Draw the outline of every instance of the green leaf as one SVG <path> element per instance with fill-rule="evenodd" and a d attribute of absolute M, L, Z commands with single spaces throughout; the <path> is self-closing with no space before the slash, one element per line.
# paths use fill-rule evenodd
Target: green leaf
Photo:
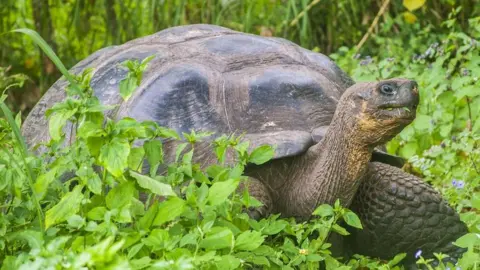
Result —
<path fill-rule="evenodd" d="M 346 229 L 337 224 L 334 224 L 332 227 L 332 229 L 333 231 L 345 236 L 350 234 Z"/>
<path fill-rule="evenodd" d="M 257 165 L 260 165 L 272 159 L 274 155 L 274 149 L 272 146 L 268 145 L 263 145 L 253 150 L 249 157 L 249 162 L 253 163 Z"/>
<path fill-rule="evenodd" d="M 155 194 L 162 196 L 177 196 L 170 185 L 160 182 L 159 181 L 144 175 L 137 173 L 133 171 L 130 171 L 130 175 L 138 181 L 136 182 L 140 185 L 139 186 L 150 191 Z"/>
<path fill-rule="evenodd" d="M 325 260 L 323 259 L 325 258 L 318 254 L 310 254 L 306 256 L 306 260 L 310 262 L 317 262 Z"/>
<path fill-rule="evenodd" d="M 131 212 L 130 214 L 131 202 L 130 205 L 128 205 L 120 209 L 120 210 L 114 218 L 116 219 L 114 220 L 120 223 L 129 223 L 132 221 Z M 132 199 L 131 201 L 133 201 Z"/>
<path fill-rule="evenodd" d="M 178 144 L 176 151 L 175 163 L 176 162 L 178 162 L 180 156 L 183 150 L 187 147 L 188 143 L 183 143 L 179 145 Z"/>
<path fill-rule="evenodd" d="M 100 151 L 99 160 L 102 165 L 114 176 L 117 177 L 121 176 L 128 165 L 128 157 L 130 153 L 130 145 L 127 139 L 115 137 L 108 143 L 103 146 Z"/>
<path fill-rule="evenodd" d="M 344 214 L 343 218 L 347 224 L 351 226 L 359 229 L 363 229 L 361 222 L 357 215 L 353 212 L 352 211 L 348 211 Z"/>
<path fill-rule="evenodd" d="M 476 233 L 468 233 L 457 239 L 454 243 L 455 245 L 460 247 L 465 248 L 473 249 L 474 246 L 480 244 L 480 234 Z"/>
<path fill-rule="evenodd" d="M 179 246 L 182 247 L 186 245 L 196 245 L 198 236 L 194 233 L 189 233 L 185 235 L 184 235 L 181 240 Z"/>
<path fill-rule="evenodd" d="M 153 55 L 149 56 L 145 58 L 141 61 L 140 66 L 142 69 L 146 68 L 148 65 L 147 64 L 156 57 L 154 56 L 156 55 Z"/>
<path fill-rule="evenodd" d="M 153 225 L 159 226 L 169 221 L 173 220 L 182 214 L 185 209 L 186 205 L 185 201 L 177 197 L 170 197 L 167 201 L 163 202 L 159 205 L 157 214 L 153 222 Z"/>
<path fill-rule="evenodd" d="M 142 243 L 139 243 L 133 246 L 129 249 L 127 257 L 128 259 L 132 259 L 144 246 L 146 244 Z"/>
<path fill-rule="evenodd" d="M 239 183 L 239 179 L 231 179 L 221 182 L 217 182 L 212 185 L 209 191 L 209 193 L 207 199 L 210 204 L 210 205 L 214 206 L 225 202 L 230 195 L 237 189 Z"/>
<path fill-rule="evenodd" d="M 225 255 L 220 257 L 220 260 L 215 262 L 217 269 L 221 269 L 230 270 L 238 269 L 241 263 L 240 259 L 237 258 L 231 255 Z"/>
<path fill-rule="evenodd" d="M 87 217 L 91 220 L 104 220 L 107 210 L 105 207 L 101 206 L 100 207 L 96 207 L 92 209 L 87 213 Z"/>
<path fill-rule="evenodd" d="M 288 222 L 284 220 L 277 220 L 270 222 L 264 229 L 263 227 L 262 233 L 268 235 L 273 235 L 277 234 L 281 231 L 285 229 L 288 224 Z"/>
<path fill-rule="evenodd" d="M 322 204 L 314 210 L 313 215 L 317 215 L 322 217 L 326 217 L 333 216 L 334 214 L 334 210 L 332 206 L 327 204 Z"/>
<path fill-rule="evenodd" d="M 231 248 L 234 242 L 234 236 L 231 230 L 225 227 L 213 227 L 207 234 L 205 238 L 200 242 L 200 247 L 204 248 L 208 250 L 213 250 L 227 248 Z"/>
<path fill-rule="evenodd" d="M 163 127 L 158 127 L 157 129 L 157 133 L 159 137 L 166 138 L 173 138 L 179 140 L 180 138 L 179 134 L 174 130 L 169 128 Z"/>
<path fill-rule="evenodd" d="M 59 141 L 63 136 L 62 137 L 62 132 L 63 128 L 67 122 L 76 112 L 76 110 L 70 110 L 68 111 L 57 111 L 53 113 L 54 114 L 50 116 L 49 123 L 49 131 L 51 139 L 55 141 Z"/>
<path fill-rule="evenodd" d="M 43 199 L 46 194 L 47 191 L 49 186 L 56 178 L 56 177 L 58 170 L 57 168 L 53 168 L 51 169 L 45 173 L 38 176 L 36 181 L 34 185 L 34 189 L 36 197 L 40 199 Z"/>
<path fill-rule="evenodd" d="M 92 112 L 86 113 L 81 115 L 78 121 L 78 127 L 77 136 L 80 138 L 97 137 L 102 136 L 106 134 L 102 126 L 104 119 L 103 113 L 98 112 Z"/>
<path fill-rule="evenodd" d="M 124 101 L 126 101 L 129 99 L 136 88 L 137 86 L 137 79 L 134 77 L 130 75 L 130 72 L 127 76 L 127 77 L 120 81 L 119 87 L 120 89 L 120 94 Z"/>
<path fill-rule="evenodd" d="M 471 200 L 472 206 L 473 208 L 480 209 L 480 193 L 474 193 Z"/>
<path fill-rule="evenodd" d="M 134 259 L 132 258 L 129 263 L 132 267 L 133 270 L 140 269 L 145 269 L 149 266 L 150 266 L 152 260 L 149 256 L 145 256 L 139 259 Z"/>
<path fill-rule="evenodd" d="M 163 146 L 161 141 L 159 140 L 152 140 L 144 143 L 144 145 L 143 145 L 147 159 L 148 162 L 150 166 L 150 175 L 152 176 L 156 175 L 158 167 L 162 162 L 163 164 Z"/>
<path fill-rule="evenodd" d="M 44 244 L 43 233 L 37 231 L 27 230 L 25 231 L 21 231 L 13 234 L 11 238 L 18 240 L 23 240 L 27 242 L 29 246 L 32 250 L 35 249 L 41 250 Z"/>
<path fill-rule="evenodd" d="M 67 222 L 70 228 L 79 229 L 85 225 L 85 219 L 82 217 L 78 215 L 71 215 L 67 220 Z"/>
<path fill-rule="evenodd" d="M 424 115 L 418 114 L 417 115 L 413 123 L 414 128 L 419 131 L 427 131 L 432 125 L 431 123 L 432 117 L 428 115 Z"/>
<path fill-rule="evenodd" d="M 132 148 L 130 149 L 130 153 L 128 157 L 128 167 L 132 170 L 140 172 L 142 170 L 142 166 L 145 155 L 145 151 L 143 147 L 135 147 L 137 148 Z"/>
<path fill-rule="evenodd" d="M 235 249 L 238 250 L 242 250 L 251 251 L 257 248 L 264 242 L 265 236 L 262 236 L 260 232 L 256 231 L 246 231 L 244 232 L 238 236 L 235 242 Z"/>
<path fill-rule="evenodd" d="M 71 216 L 75 214 L 79 211 L 81 202 L 83 200 L 83 196 L 82 192 L 83 186 L 78 184 L 73 191 L 69 192 L 63 196 L 60 202 L 46 212 L 45 220 L 45 224 L 46 228 L 48 228 L 53 225 L 57 224 L 66 220 Z"/>
<path fill-rule="evenodd" d="M 401 156 L 407 159 L 411 157 L 416 154 L 418 148 L 418 144 L 415 142 L 410 142 L 401 147 L 399 152 L 400 156 Z"/>
<path fill-rule="evenodd" d="M 388 262 L 388 266 L 392 267 L 400 263 L 407 255 L 406 253 L 399 253 L 401 254 L 397 254 L 393 259 Z"/>
<path fill-rule="evenodd" d="M 151 226 L 153 222 L 158 211 L 159 202 L 155 202 L 152 206 L 150 206 L 146 212 L 143 217 L 141 217 L 138 223 L 138 227 L 143 230 L 148 230 Z"/>
<path fill-rule="evenodd" d="M 81 179 L 82 183 L 82 184 L 86 185 L 89 190 L 93 193 L 96 194 L 100 194 L 102 190 L 102 181 L 99 176 L 93 169 L 91 166 L 83 165 L 85 166 L 82 166 L 77 170 L 76 175 Z"/>
<path fill-rule="evenodd" d="M 475 97 L 479 95 L 480 95 L 480 90 L 479 92 L 478 86 L 474 85 L 468 85 L 470 86 L 463 87 L 455 92 L 455 97 L 456 95 L 457 100 L 459 100 L 465 97 L 465 96 L 470 97 Z"/>
<path fill-rule="evenodd" d="M 134 194 L 135 188 L 134 184 L 131 182 L 123 182 L 114 187 L 113 189 L 109 191 L 105 199 L 106 199 L 106 204 L 109 209 L 121 209 L 125 206 L 129 205 L 130 204 Z"/>

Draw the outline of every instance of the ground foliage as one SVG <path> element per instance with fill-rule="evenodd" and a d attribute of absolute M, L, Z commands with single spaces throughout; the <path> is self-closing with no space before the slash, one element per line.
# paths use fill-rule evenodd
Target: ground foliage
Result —
<path fill-rule="evenodd" d="M 382 262 L 359 256 L 347 262 L 331 257 L 326 237 L 329 231 L 346 232 L 336 223 L 341 220 L 352 226 L 361 226 L 353 212 L 336 205 L 319 207 L 314 213 L 319 219 L 306 223 L 298 223 L 273 216 L 259 222 L 249 219 L 242 209 L 259 204 L 245 192 L 237 194 L 234 189 L 244 181 L 242 174 L 246 162 L 262 164 L 272 155 L 272 148 L 264 147 L 248 153 L 246 144 L 233 137 L 221 137 L 212 148 L 220 162 L 204 171 L 191 162 L 196 143 L 208 134 L 186 134 L 187 141 L 179 147 L 177 160 L 170 164 L 167 175 L 157 176 L 154 169 L 144 174 L 139 171 L 141 161 L 146 159 L 152 169 L 164 162 L 160 143 L 156 138 L 179 138 L 179 134 L 150 122 L 139 123 L 128 118 L 115 122 L 104 118 L 102 111 L 110 109 L 101 105 L 93 95 L 89 83 L 92 70 L 71 76 L 61 62 L 50 53 L 50 61 L 71 83 L 67 90 L 69 98 L 47 112 L 52 141 L 44 146 L 48 151 L 41 155 L 33 155 L 27 148 L 20 135 L 21 115 L 11 113 L 12 101 L 1 104 L 1 109 L 5 117 L 0 119 L 0 195 L 1 199 L 0 238 L 2 269 L 77 269 L 84 267 L 99 269 L 198 269 L 232 269 L 252 266 L 315 269 L 320 260 L 331 269 L 366 268 L 392 269 L 402 255 L 389 262 Z M 478 78 L 480 74 L 480 18 L 475 16 L 475 7 L 467 11 L 458 8 L 441 15 L 442 24 L 424 23 L 420 20 L 435 7 L 424 6 L 410 12 L 418 21 L 410 24 L 405 11 L 385 15 L 376 32 L 359 52 L 350 44 L 330 56 L 357 81 L 403 76 L 416 79 L 420 85 L 421 102 L 416 120 L 388 145 L 389 151 L 409 160 L 405 169 L 423 177 L 438 189 L 460 213 L 471 231 L 456 243 L 469 249 L 458 263 L 462 269 L 476 269 L 480 263 L 480 152 L 478 143 L 480 135 L 480 94 Z M 91 52 L 72 38 L 71 44 L 55 39 L 54 47 L 68 67 Z M 148 59 L 144 63 L 128 62 L 124 67 L 130 71 L 119 88 L 120 95 L 127 100 L 138 83 Z M 100 12 L 92 7 L 103 1 L 55 1 L 51 13 L 66 14 L 61 5 L 79 5 L 72 23 L 86 15 L 81 12 Z M 98 31 L 105 34 L 119 33 L 116 42 L 155 30 L 130 26 L 123 17 L 134 16 L 126 14 L 117 17 L 119 32 Z M 8 75 L 8 69 L 0 69 L 0 84 L 3 92 L 12 95 L 13 84 L 21 84 L 29 80 L 23 75 Z M 80 135 L 72 145 L 63 148 L 64 135 L 61 129 L 69 119 Z M 239 163 L 229 167 L 222 163 L 226 147 L 238 152 Z M 26 44 L 24 38 L 40 40 L 34 32 L 24 30 L 27 35 L 15 34 L 12 44 Z M 312 39 L 306 46 L 296 35 L 288 37 L 309 48 L 326 48 Z M 39 55 L 33 46 L 26 55 L 18 46 L 14 51 L 18 58 Z M 219 22 L 235 28 L 234 21 L 227 23 L 220 14 L 205 8 L 202 14 L 216 14 Z M 185 11 L 168 14 L 172 25 L 180 23 L 174 18 L 187 18 Z M 74 57 L 66 57 L 69 45 L 84 51 Z M 91 49 L 112 43 L 98 38 Z M 81 35 L 75 31 L 85 26 L 78 24 L 78 28 L 67 28 L 68 35 Z M 247 0 L 244 7 L 251 7 L 251 18 L 260 15 Z M 389 34 L 399 26 L 409 31 L 399 31 L 394 38 Z M 17 1 L 16 8 L 21 2 L 30 13 L 29 1 Z M 142 147 L 132 144 L 138 138 L 146 141 Z M 147 204 L 142 203 L 139 193 L 148 194 Z M 173 6 L 154 6 L 171 12 Z M 306 19 L 300 18 L 299 23 L 304 28 Z M 419 264 L 426 263 L 419 252 Z M 87 40 L 91 40 L 91 30 L 87 30 Z M 307 238 L 316 231 L 317 238 Z M 18 26 L 26 26 L 17 18 Z M 125 1 L 136 7 L 135 1 Z M 316 31 L 308 24 L 308 31 Z M 253 28 L 236 28 L 249 31 Z M 8 99 L 2 95 L 2 103 Z M 359 40 L 361 34 L 352 39 Z"/>

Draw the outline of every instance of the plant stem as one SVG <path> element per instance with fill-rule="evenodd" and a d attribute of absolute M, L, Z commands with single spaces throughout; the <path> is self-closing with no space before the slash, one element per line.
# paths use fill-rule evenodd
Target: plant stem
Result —
<path fill-rule="evenodd" d="M 292 27 L 298 24 L 298 22 L 312 7 L 320 2 L 320 0 L 313 0 L 311 3 L 306 6 L 304 10 L 299 13 L 290 23 L 290 27 Z"/>
<path fill-rule="evenodd" d="M 390 0 L 385 0 L 376 16 L 373 21 L 367 32 L 363 37 L 356 47 L 356 51 L 358 52 L 363 45 L 367 40 L 369 37 L 373 32 L 373 30 L 378 23 L 379 19 L 385 12 L 390 2 Z"/>
<path fill-rule="evenodd" d="M 29 186 L 31 190 L 34 203 L 37 213 L 40 227 L 41 231 L 44 231 L 43 217 L 43 213 L 39 202 L 34 190 L 34 185 L 35 179 L 32 170 L 27 161 L 27 154 L 28 152 L 26 144 L 16 123 L 9 108 L 3 103 L 4 102 L 0 103 L 0 107 L 3 112 L 15 135 L 17 142 L 18 142 L 21 155 L 27 174 L 28 178 Z"/>

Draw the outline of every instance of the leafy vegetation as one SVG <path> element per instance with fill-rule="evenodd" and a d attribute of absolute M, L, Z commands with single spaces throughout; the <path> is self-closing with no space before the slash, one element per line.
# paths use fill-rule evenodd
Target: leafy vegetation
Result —
<path fill-rule="evenodd" d="M 327 238 L 330 232 L 347 233 L 340 220 L 353 227 L 361 227 L 356 214 L 338 205 L 320 205 L 314 212 L 316 219 L 302 223 L 274 216 L 258 221 L 250 219 L 244 210 L 260 204 L 245 191 L 235 191 L 247 181 L 242 174 L 246 163 L 264 164 L 272 155 L 274 149 L 264 146 L 247 153 L 247 144 L 236 137 L 220 137 L 212 148 L 219 162 L 203 171 L 192 161 L 196 144 L 209 134 L 183 134 L 187 140 L 178 147 L 176 160 L 169 164 L 165 175 L 156 175 L 157 168 L 164 163 L 160 138 L 179 139 L 179 134 L 151 122 L 140 122 L 127 118 L 115 122 L 104 117 L 103 112 L 112 108 L 101 105 L 90 89 L 91 69 L 79 75 L 69 74 L 60 59 L 69 67 L 95 50 L 178 24 L 201 22 L 215 23 L 243 31 L 286 37 L 308 48 L 327 53 L 358 82 L 393 77 L 408 77 L 417 80 L 422 101 L 417 111 L 417 119 L 388 145 L 388 151 L 408 159 L 405 170 L 423 177 L 441 192 L 457 210 L 471 232 L 457 240 L 458 245 L 469 249 L 456 265 L 438 265 L 436 269 L 477 269 L 480 265 L 480 89 L 480 19 L 475 1 L 393 1 L 362 47 L 354 47 L 368 29 L 381 6 L 373 10 L 368 1 L 339 1 L 337 6 L 328 1 L 288 1 L 280 6 L 274 1 L 190 1 L 179 6 L 172 1 L 50 1 L 51 5 L 39 7 L 44 16 L 34 15 L 34 1 L 9 1 L 0 7 L 2 33 L 20 27 L 34 28 L 33 22 L 41 17 L 42 27 L 36 29 L 51 45 L 52 51 L 33 30 L 18 30 L 27 35 L 11 34 L 0 41 L 2 66 L 13 66 L 0 69 L 1 110 L 4 116 L 0 121 L 0 257 L 3 269 L 231 269 L 251 267 L 317 269 L 320 262 L 330 269 L 393 269 L 404 256 L 400 254 L 387 263 L 358 255 L 347 261 L 333 258 Z M 59 75 L 54 66 L 68 79 L 67 99 L 47 112 L 52 140 L 45 145 L 43 154 L 34 154 L 26 145 L 20 134 L 22 115 L 10 112 L 28 110 L 17 94 L 19 87 L 29 79 L 24 75 L 7 75 L 22 72 L 46 89 Z M 119 93 L 127 100 L 138 84 L 148 60 L 141 62 L 127 61 L 123 66 L 130 71 L 120 86 Z M 70 146 L 64 146 L 65 136 L 62 130 L 66 125 L 73 127 L 79 136 Z M 223 164 L 227 147 L 239 156 L 236 164 Z M 35 40 L 49 58 L 42 58 L 29 39 Z M 419 250 L 417 264 L 427 264 L 431 260 L 423 259 Z M 142 163 L 147 163 L 152 170 L 142 175 Z M 132 143 L 139 139 L 146 141 L 141 147 Z"/>

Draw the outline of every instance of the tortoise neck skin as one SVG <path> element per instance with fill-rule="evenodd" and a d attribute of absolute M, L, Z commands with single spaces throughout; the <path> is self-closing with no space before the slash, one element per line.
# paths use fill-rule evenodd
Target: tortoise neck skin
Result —
<path fill-rule="evenodd" d="M 359 186 L 361 180 L 368 167 L 369 161 L 372 153 L 375 146 L 366 144 L 357 138 L 362 138 L 355 131 L 352 125 L 349 125 L 341 121 L 333 121 L 331 126 L 322 141 L 310 148 L 306 154 L 294 160 L 292 167 L 290 179 L 292 179 L 288 194 L 285 201 L 284 208 L 285 212 L 288 216 L 309 217 L 315 208 L 324 203 L 333 205 L 338 198 L 343 206 L 348 206 L 352 200 Z"/>

